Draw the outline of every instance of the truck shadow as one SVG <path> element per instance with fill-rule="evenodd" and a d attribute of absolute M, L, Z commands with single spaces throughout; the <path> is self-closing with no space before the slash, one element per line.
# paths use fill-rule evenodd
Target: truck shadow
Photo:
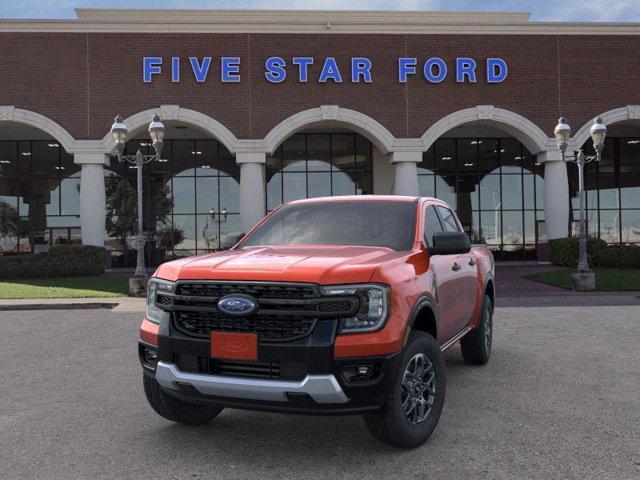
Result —
<path fill-rule="evenodd" d="M 226 410 L 208 425 L 194 428 L 173 424 L 164 424 L 160 429 L 159 436 L 172 439 L 172 448 L 176 455 L 200 459 L 206 458 L 210 462 L 220 462 L 233 466 L 260 465 L 267 467 L 272 464 L 279 469 L 283 462 L 294 466 L 299 463 L 309 466 L 310 457 L 315 462 L 329 461 L 337 455 L 342 455 L 341 464 L 364 465 L 377 453 L 394 456 L 401 460 L 404 455 L 410 455 L 412 451 L 395 448 L 377 442 L 370 436 L 360 416 L 331 417 L 277 414 L 234 410 Z M 492 369 L 488 367 L 472 367 L 464 363 L 458 347 L 445 354 L 448 380 L 447 385 L 448 395 L 456 395 L 474 387 L 466 384 L 469 378 L 478 376 L 480 369 L 492 376 Z M 424 452 L 443 449 L 442 436 L 449 436 L 440 424 L 430 441 L 420 448 Z M 442 419 L 450 415 L 457 417 L 464 414 L 458 411 L 459 400 L 446 401 Z M 517 362 L 522 359 L 512 358 Z M 248 448 L 252 454 L 247 455 Z M 282 458 L 286 451 L 286 459 Z"/>

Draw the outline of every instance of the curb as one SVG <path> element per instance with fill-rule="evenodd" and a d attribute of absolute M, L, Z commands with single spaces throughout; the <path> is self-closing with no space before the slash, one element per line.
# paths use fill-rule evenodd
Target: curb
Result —
<path fill-rule="evenodd" d="M 0 304 L 0 311 L 17 311 L 40 310 L 70 310 L 93 309 L 112 309 L 118 306 L 119 302 L 92 302 L 88 303 L 53 303 L 49 304 L 45 303 L 25 304 Z"/>

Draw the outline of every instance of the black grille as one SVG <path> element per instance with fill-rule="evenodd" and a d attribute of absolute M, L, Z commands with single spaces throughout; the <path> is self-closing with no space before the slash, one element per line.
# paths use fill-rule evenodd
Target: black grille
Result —
<path fill-rule="evenodd" d="M 319 297 L 319 293 L 316 287 L 309 285 L 293 285 L 260 283 L 197 283 L 179 283 L 176 288 L 176 295 L 208 297 L 220 297 L 229 294 L 236 294 L 240 293 L 252 296 L 258 299 L 310 299 Z"/>
<path fill-rule="evenodd" d="M 177 283 L 175 293 L 158 292 L 156 301 L 159 307 L 173 312 L 174 325 L 180 331 L 188 335 L 206 338 L 213 331 L 256 333 L 262 342 L 288 341 L 302 338 L 311 334 L 318 318 L 336 318 L 353 316 L 359 310 L 360 304 L 358 296 L 333 297 L 321 296 L 319 288 L 316 284 L 253 282 L 197 281 L 190 282 L 184 281 Z M 258 305 L 257 310 L 247 317 L 229 315 L 217 309 L 217 303 L 221 297 L 232 294 L 244 294 L 254 299 Z"/>
<path fill-rule="evenodd" d="M 339 314 L 350 312 L 352 308 L 352 305 L 350 301 L 342 301 L 338 302 L 323 302 L 318 305 L 319 312 L 330 313 L 334 313 Z"/>
<path fill-rule="evenodd" d="M 227 376 L 255 378 L 280 379 L 280 364 L 276 362 L 255 362 L 213 359 L 207 357 L 182 354 L 175 355 L 175 363 L 180 370 L 187 372 L 211 374 Z"/>
<path fill-rule="evenodd" d="M 199 337 L 209 337 L 212 331 L 238 332 L 245 333 L 256 333 L 261 341 L 288 341 L 305 337 L 311 333 L 317 320 L 312 317 L 285 315 L 262 315 L 250 317 L 231 317 L 219 316 L 209 312 L 188 312 L 176 311 L 174 315 L 176 328 L 186 334 Z"/>

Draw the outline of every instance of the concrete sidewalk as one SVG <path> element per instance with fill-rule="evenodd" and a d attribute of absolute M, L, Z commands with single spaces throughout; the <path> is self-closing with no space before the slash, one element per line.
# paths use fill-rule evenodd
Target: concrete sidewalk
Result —
<path fill-rule="evenodd" d="M 0 311 L 37 310 L 64 310 L 87 309 L 111 309 L 116 312 L 120 313 L 135 312 L 144 312 L 144 298 L 122 297 L 112 297 L 110 298 L 75 298 L 53 299 L 18 299 L 0 300 Z"/>

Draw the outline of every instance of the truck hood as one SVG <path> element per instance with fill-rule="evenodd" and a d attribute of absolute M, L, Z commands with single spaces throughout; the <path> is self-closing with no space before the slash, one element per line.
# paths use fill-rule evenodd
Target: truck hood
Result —
<path fill-rule="evenodd" d="M 323 284 L 340 284 L 369 282 L 376 268 L 384 263 L 402 257 L 407 252 L 397 252 L 388 248 L 351 246 L 315 246 L 309 247 L 277 246 L 238 249 L 168 262 L 160 266 L 156 272 L 156 276 L 169 280 L 233 280 L 303 282 Z"/>

